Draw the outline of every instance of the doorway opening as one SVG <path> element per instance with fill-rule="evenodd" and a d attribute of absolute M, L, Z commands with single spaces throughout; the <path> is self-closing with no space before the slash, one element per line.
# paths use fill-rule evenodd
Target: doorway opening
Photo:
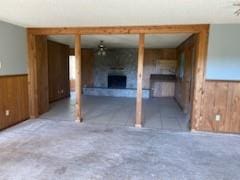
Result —
<path fill-rule="evenodd" d="M 196 129 L 198 124 L 199 118 L 199 114 L 197 110 L 201 105 L 201 89 L 203 86 L 204 68 L 205 54 L 206 56 L 207 35 L 209 26 L 205 25 L 196 25 L 190 26 L 184 25 L 186 26 L 158 26 L 149 28 L 147 27 L 123 27 L 109 28 L 105 27 L 101 28 L 91 28 L 87 29 L 83 28 L 70 29 L 53 28 L 51 32 L 47 29 L 42 30 L 37 28 L 29 30 L 29 44 L 34 46 L 29 46 L 29 78 L 30 82 L 29 84 L 30 108 L 30 113 L 31 117 L 36 117 L 42 113 L 40 107 L 44 107 L 45 103 L 47 105 L 46 98 L 42 90 L 47 88 L 47 84 L 43 86 L 41 83 L 43 81 L 41 72 L 46 72 L 41 70 L 42 66 L 38 66 L 38 59 L 45 57 L 44 53 L 48 52 L 43 47 L 46 40 L 46 35 L 48 32 L 52 34 L 71 34 L 74 36 L 76 48 L 75 48 L 77 63 L 80 63 L 83 58 L 80 58 L 81 54 L 81 45 L 80 32 L 85 32 L 82 34 L 97 34 L 97 33 L 106 35 L 119 33 L 124 35 L 136 33 L 139 41 L 137 50 L 139 50 L 138 55 L 138 59 L 137 90 L 137 96 L 135 113 L 136 117 L 135 122 L 136 122 L 135 127 L 141 127 L 143 121 L 142 108 L 142 102 L 146 92 L 147 92 L 152 90 L 142 88 L 144 83 L 143 72 L 144 46 L 145 48 L 144 40 L 145 36 L 151 33 L 172 33 L 170 34 L 179 33 L 197 33 L 196 59 L 195 66 L 198 71 L 194 71 L 195 76 L 193 80 L 194 84 L 193 88 L 194 90 L 194 102 L 192 101 L 192 105 L 190 114 L 192 114 L 191 117 L 193 118 L 191 128 Z M 81 94 L 79 90 L 81 89 L 84 94 L 84 89 L 78 88 L 77 91 L 77 101 L 75 110 L 77 113 L 76 119 L 78 120 L 82 117 L 80 113 L 81 111 L 81 106 L 79 103 L 81 99 Z M 78 79 L 77 83 L 82 85 L 75 87 L 84 87 L 81 83 L 81 79 L 82 73 L 80 77 L 78 72 L 76 72 L 77 78 Z M 75 69 L 81 72 L 81 69 L 77 68 Z M 96 88 L 92 88 L 92 92 L 94 92 Z M 60 90 L 60 94 L 65 91 Z M 34 71 L 35 66 L 38 68 Z M 89 90 L 90 86 L 86 86 Z M 81 63 L 80 65 L 76 67 L 81 67 Z M 44 52 L 43 54 L 40 52 Z"/>
<path fill-rule="evenodd" d="M 70 88 L 71 92 L 75 92 L 75 88 L 76 72 L 76 60 L 74 55 L 70 55 L 69 58 L 69 70 L 70 84 Z"/>
<path fill-rule="evenodd" d="M 197 35 L 190 33 L 174 33 L 170 34 L 149 34 L 145 36 L 144 68 L 143 73 L 143 88 L 150 87 L 151 93 L 150 99 L 144 101 L 143 108 L 144 115 L 143 126 L 147 128 L 157 128 L 165 130 L 182 131 L 189 131 L 191 122 L 191 110 L 194 85 L 195 56 L 195 52 L 197 40 Z"/>
<path fill-rule="evenodd" d="M 134 126 L 134 116 L 137 81 L 137 44 L 138 39 L 137 36 L 121 35 L 90 35 L 82 37 L 82 75 L 81 73 L 82 82 L 83 110 L 85 122 L 99 124 L 120 126 L 129 125 Z M 191 99 L 193 87 L 192 85 L 194 61 L 195 36 L 190 33 L 178 34 L 145 35 L 145 45 L 143 71 L 143 110 L 144 114 L 143 119 L 143 126 L 146 128 L 154 128 L 166 130 L 185 131 L 189 131 Z M 49 36 L 50 41 L 56 45 L 61 44 L 68 46 L 69 50 L 68 60 L 69 64 L 68 74 L 69 86 L 71 98 L 67 97 L 61 101 L 52 103 L 50 113 L 55 108 L 55 114 L 62 114 L 56 118 L 74 120 L 75 85 L 76 77 L 76 67 L 74 49 L 74 40 L 72 36 Z M 105 41 L 107 48 L 104 56 L 98 56 L 97 46 L 100 41 Z M 56 58 L 64 55 L 58 51 Z M 50 58 L 54 57 L 49 49 Z M 49 71 L 49 79 L 53 73 Z M 61 111 L 57 110 L 59 105 Z M 62 109 L 67 106 L 66 110 Z M 63 80 L 55 80 L 54 82 Z"/>

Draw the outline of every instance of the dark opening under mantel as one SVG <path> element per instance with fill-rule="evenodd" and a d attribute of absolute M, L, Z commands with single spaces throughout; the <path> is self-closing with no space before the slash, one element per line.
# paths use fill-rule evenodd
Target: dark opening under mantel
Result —
<path fill-rule="evenodd" d="M 158 74 L 151 74 L 150 77 L 150 81 L 154 81 L 169 82 L 175 82 L 176 80 L 176 75 L 172 75 Z"/>

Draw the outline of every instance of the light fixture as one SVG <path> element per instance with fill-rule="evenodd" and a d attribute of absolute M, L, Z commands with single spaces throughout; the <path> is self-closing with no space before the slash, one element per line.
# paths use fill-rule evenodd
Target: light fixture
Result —
<path fill-rule="evenodd" d="M 97 55 L 100 56 L 105 56 L 106 54 L 106 47 L 104 46 L 103 41 L 100 41 L 100 42 L 98 46 Z"/>
<path fill-rule="evenodd" d="M 235 3 L 232 5 L 239 8 L 233 13 L 237 16 L 240 16 L 240 2 L 239 3 Z"/>

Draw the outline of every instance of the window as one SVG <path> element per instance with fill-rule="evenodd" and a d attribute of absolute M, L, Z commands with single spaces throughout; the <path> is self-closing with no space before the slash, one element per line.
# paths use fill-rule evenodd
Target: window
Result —
<path fill-rule="evenodd" d="M 69 69 L 70 67 L 69 74 L 70 80 L 75 80 L 76 76 L 75 75 L 75 56 L 70 56 L 69 59 Z"/>
<path fill-rule="evenodd" d="M 180 56 L 179 71 L 178 75 L 180 79 L 183 79 L 184 78 L 185 64 L 185 56 L 183 51 Z"/>

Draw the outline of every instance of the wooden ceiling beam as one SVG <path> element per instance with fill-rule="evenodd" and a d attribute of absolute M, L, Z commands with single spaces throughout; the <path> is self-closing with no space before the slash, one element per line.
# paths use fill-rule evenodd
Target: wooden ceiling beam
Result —
<path fill-rule="evenodd" d="M 151 26 L 125 26 L 103 27 L 69 27 L 41 28 L 28 28 L 28 33 L 35 35 L 74 35 L 79 34 L 83 35 L 104 34 L 162 34 L 167 33 L 165 34 L 174 33 L 198 33 L 202 31 L 208 31 L 210 25 L 206 24 L 197 24 L 195 25 L 173 25 Z"/>

